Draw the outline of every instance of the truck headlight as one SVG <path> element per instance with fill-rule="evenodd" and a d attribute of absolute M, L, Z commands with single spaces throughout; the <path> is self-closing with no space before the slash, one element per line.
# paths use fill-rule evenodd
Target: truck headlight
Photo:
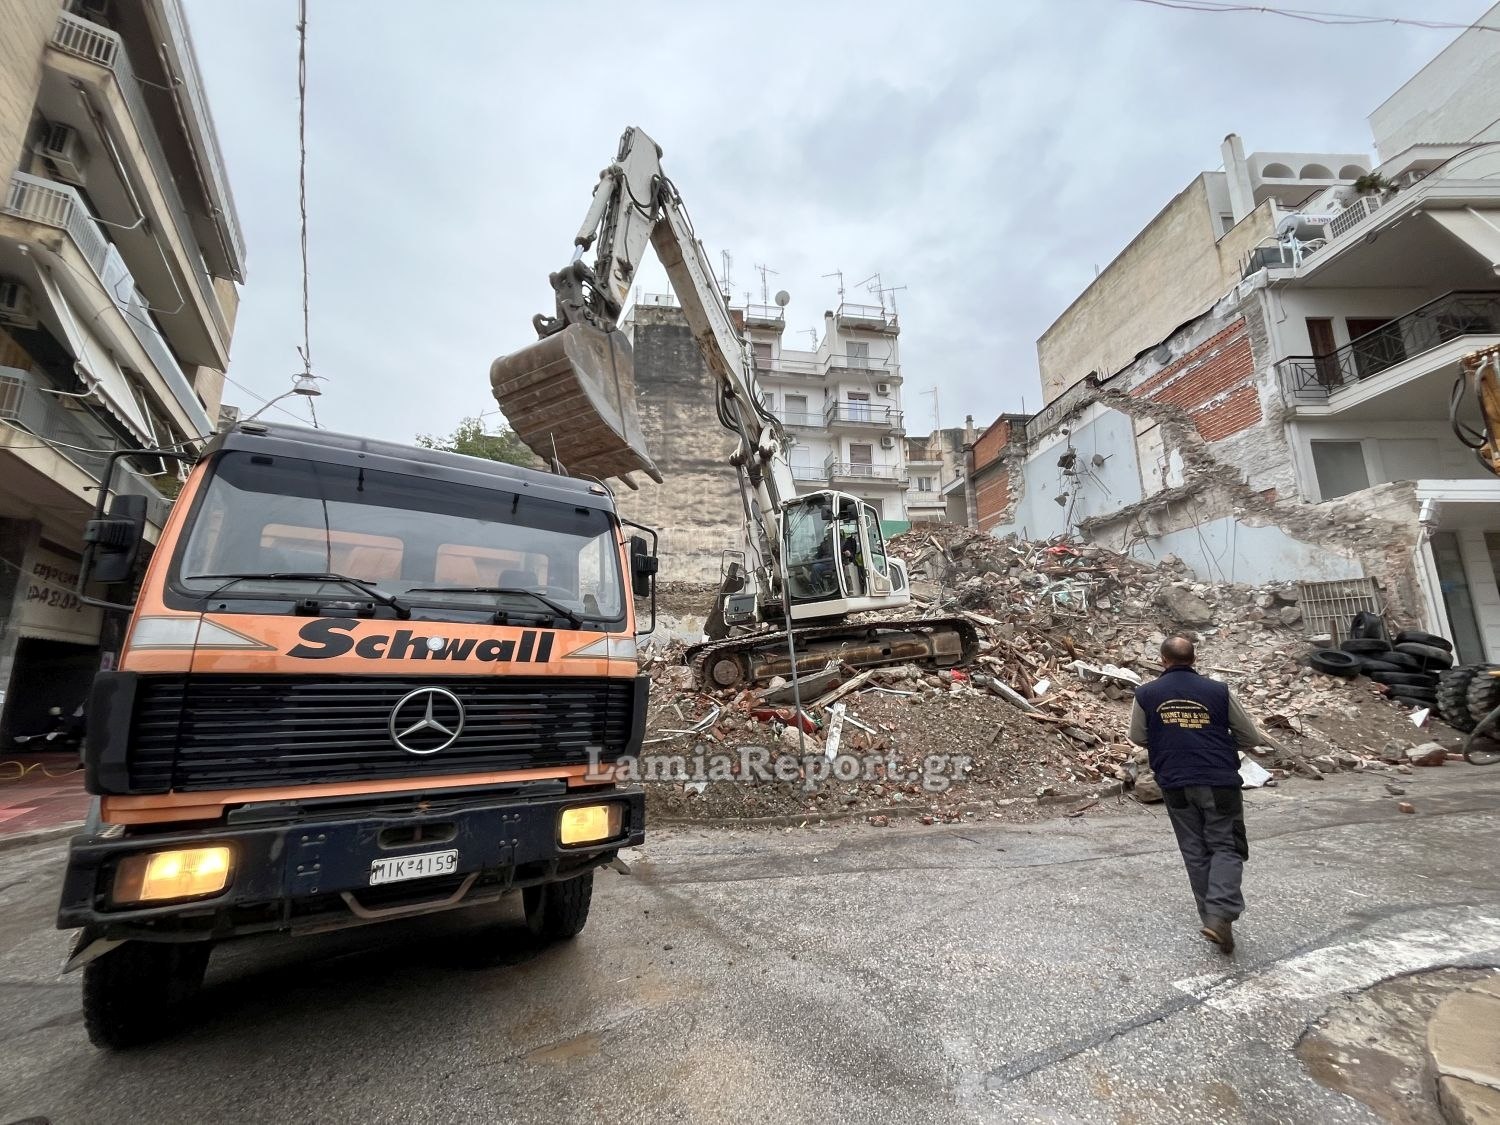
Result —
<path fill-rule="evenodd" d="M 199 897 L 217 893 L 227 887 L 231 871 L 232 849 L 227 846 L 167 850 L 128 856 L 117 865 L 111 899 L 120 904 L 142 903 Z"/>
<path fill-rule="evenodd" d="M 560 843 L 565 846 L 590 843 L 608 839 L 620 834 L 622 819 L 622 805 L 617 803 L 570 807 L 563 811 L 560 818 L 559 835 Z"/>

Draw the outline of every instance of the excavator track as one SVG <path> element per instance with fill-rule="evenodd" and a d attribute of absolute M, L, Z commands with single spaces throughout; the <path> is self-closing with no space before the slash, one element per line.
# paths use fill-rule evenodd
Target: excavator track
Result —
<path fill-rule="evenodd" d="M 978 656 L 979 636 L 974 624 L 961 617 L 909 619 L 878 619 L 796 628 L 792 632 L 797 652 L 797 670 L 802 676 L 821 670 L 830 659 L 837 659 L 859 669 L 913 663 L 939 668 L 956 667 L 970 663 Z M 712 690 L 747 686 L 791 673 L 791 659 L 787 651 L 787 631 L 780 630 L 708 642 L 690 647 L 683 656 L 698 687 Z"/>

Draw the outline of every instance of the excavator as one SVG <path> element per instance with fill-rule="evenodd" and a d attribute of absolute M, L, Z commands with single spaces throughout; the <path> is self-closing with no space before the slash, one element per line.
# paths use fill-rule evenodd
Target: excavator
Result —
<path fill-rule="evenodd" d="M 642 129 L 626 129 L 614 159 L 601 174 L 565 268 L 549 276 L 556 311 L 532 319 L 539 340 L 492 363 L 492 393 L 518 436 L 556 471 L 638 486 L 635 473 L 663 482 L 640 427 L 631 344 L 618 325 L 648 242 L 666 271 L 712 378 L 718 422 L 738 440 L 730 460 L 737 475 L 743 513 L 743 550 L 732 552 L 706 630 L 709 640 L 688 649 L 685 658 L 699 684 L 725 688 L 818 671 L 833 658 L 855 667 L 914 662 L 942 668 L 971 662 L 978 653 L 978 632 L 965 618 L 882 619 L 879 615 L 910 604 L 905 564 L 887 554 L 876 509 L 855 496 L 827 488 L 797 496 L 787 452 L 790 443 L 781 422 L 763 406 L 750 358 L 677 189 L 662 169 L 660 148 Z"/>

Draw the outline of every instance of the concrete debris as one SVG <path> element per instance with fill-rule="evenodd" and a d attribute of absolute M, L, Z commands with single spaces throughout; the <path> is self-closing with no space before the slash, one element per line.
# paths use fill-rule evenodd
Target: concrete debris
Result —
<path fill-rule="evenodd" d="M 709 588 L 677 588 L 659 596 L 662 620 L 689 623 L 643 652 L 642 667 L 654 680 L 647 728 L 652 750 L 682 753 L 764 747 L 774 765 L 795 756 L 778 778 L 744 785 L 736 768 L 688 798 L 680 781 L 659 786 L 645 777 L 650 813 L 664 818 L 787 819 L 810 823 L 851 816 L 883 820 L 894 805 L 951 825 L 973 817 L 1013 816 L 1044 803 L 1129 795 L 1144 803 L 1162 800 L 1144 754 L 1126 738 L 1134 687 L 1160 673 L 1159 645 L 1174 632 L 1190 636 L 1198 647 L 1198 670 L 1231 684 L 1245 708 L 1275 743 L 1245 764 L 1246 784 L 1273 784 L 1289 776 L 1315 780 L 1342 770 L 1395 769 L 1442 759 L 1461 739 L 1433 718 L 1425 744 L 1414 748 L 1407 714 L 1368 678 L 1320 675 L 1307 665 L 1296 586 L 1196 582 L 1179 560 L 1166 555 L 1155 566 L 1095 546 L 999 539 L 952 525 L 925 526 L 891 539 L 888 550 L 908 565 L 914 599 L 903 617 L 965 616 L 979 630 L 979 656 L 966 668 L 934 669 L 912 665 L 858 669 L 834 663 L 798 678 L 799 716 L 791 682 L 713 692 L 696 691 L 680 656 L 693 626 L 713 597 Z M 833 767 L 859 763 L 860 777 L 810 777 L 809 754 Z M 926 784 L 922 770 L 941 755 L 944 775 L 937 787 Z"/>

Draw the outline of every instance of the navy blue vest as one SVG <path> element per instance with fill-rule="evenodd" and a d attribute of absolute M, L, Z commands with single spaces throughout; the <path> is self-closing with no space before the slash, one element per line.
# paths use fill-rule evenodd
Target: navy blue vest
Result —
<path fill-rule="evenodd" d="M 1240 787 L 1237 747 L 1228 724 L 1229 690 L 1225 684 L 1204 677 L 1187 667 L 1168 668 L 1159 678 L 1136 689 L 1135 698 L 1146 716 L 1149 763 L 1162 789 L 1175 789 L 1191 786 Z"/>

